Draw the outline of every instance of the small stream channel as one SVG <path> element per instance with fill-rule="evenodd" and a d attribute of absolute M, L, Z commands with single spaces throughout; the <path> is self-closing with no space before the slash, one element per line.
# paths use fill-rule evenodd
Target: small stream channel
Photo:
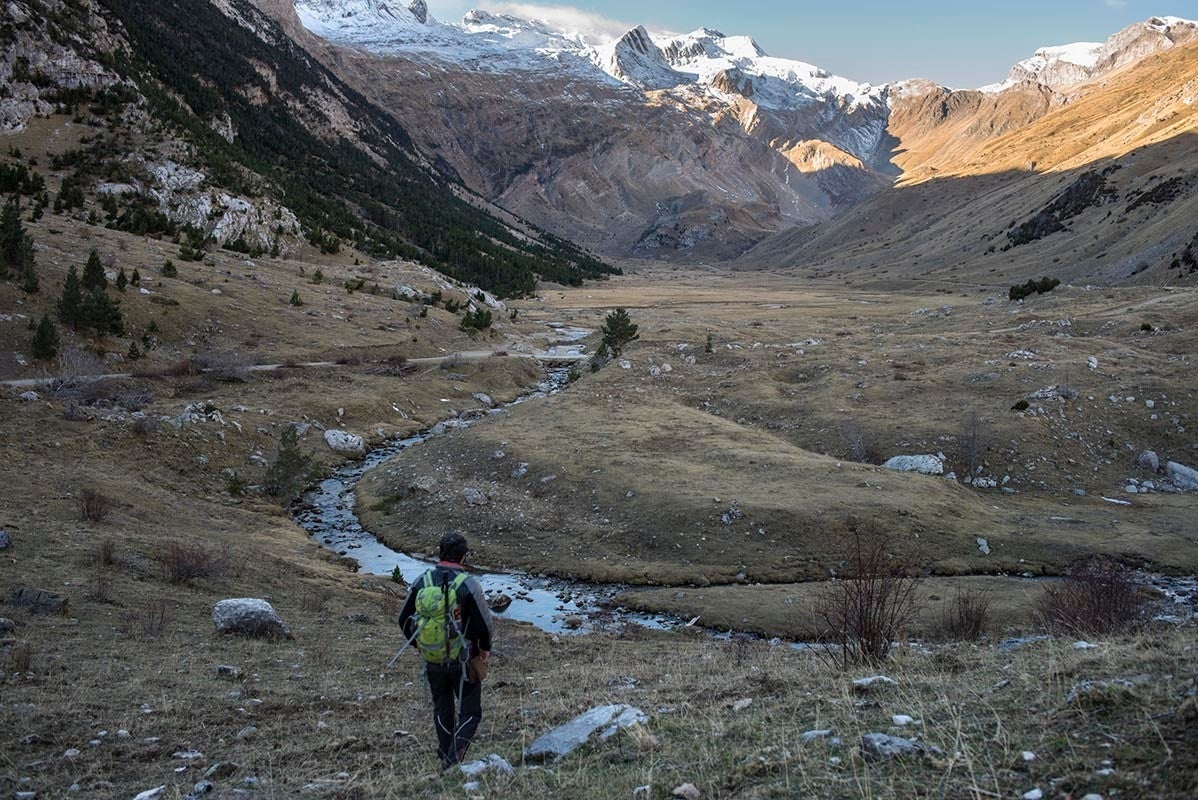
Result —
<path fill-rule="evenodd" d="M 468 427 L 495 414 L 504 413 L 507 408 L 560 391 L 567 384 L 567 370 L 554 370 L 536 390 L 476 418 L 444 420 L 425 431 L 389 443 L 370 452 L 365 458 L 344 465 L 304 495 L 294 519 L 324 547 L 357 560 L 363 574 L 390 575 L 397 566 L 409 584 L 431 567 L 432 561 L 391 549 L 363 528 L 355 512 L 355 487 L 364 474 L 402 452 L 453 429 Z M 649 628 L 668 629 L 681 624 L 675 618 L 612 609 L 610 599 L 626 587 L 615 585 L 595 585 L 563 580 L 542 578 L 520 572 L 492 573 L 472 570 L 488 594 L 506 593 L 514 602 L 499 617 L 527 622 L 552 633 L 584 633 L 627 622 Z M 564 354 L 564 345 L 554 349 Z"/>

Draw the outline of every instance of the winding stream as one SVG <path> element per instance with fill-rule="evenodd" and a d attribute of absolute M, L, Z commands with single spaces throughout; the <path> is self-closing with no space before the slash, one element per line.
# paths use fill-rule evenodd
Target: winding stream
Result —
<path fill-rule="evenodd" d="M 387 444 L 370 452 L 365 458 L 344 465 L 304 495 L 294 519 L 326 548 L 358 560 L 361 573 L 390 576 L 397 567 L 409 584 L 432 566 L 432 561 L 392 550 L 362 526 L 355 512 L 355 487 L 364 474 L 404 451 L 453 429 L 468 427 L 493 414 L 504 413 L 507 408 L 560 391 L 567 383 L 567 370 L 556 370 L 534 391 L 476 418 L 444 420 L 427 430 Z M 504 593 L 514 600 L 504 612 L 495 612 L 501 617 L 530 623 L 552 633 L 584 633 L 628 622 L 653 629 L 668 629 L 681 624 L 675 618 L 612 609 L 610 601 L 624 586 L 598 585 L 538 577 L 524 573 L 489 573 L 471 570 L 488 594 Z"/>

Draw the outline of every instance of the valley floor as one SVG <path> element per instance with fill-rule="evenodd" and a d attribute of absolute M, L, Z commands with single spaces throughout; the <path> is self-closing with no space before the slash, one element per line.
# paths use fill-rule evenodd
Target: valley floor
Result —
<path fill-rule="evenodd" d="M 1194 296 L 1145 290 L 1063 290 L 1021 306 L 986 299 L 995 292 L 892 294 L 790 289 L 777 279 L 659 273 L 542 294 L 480 345 L 440 309 L 423 318 L 387 297 L 300 285 L 314 317 L 286 306 L 299 264 L 265 261 L 240 273 L 231 259 L 154 290 L 186 301 L 171 318 L 136 296 L 123 304 L 140 329 L 157 317 L 170 338 L 135 378 L 100 383 L 79 395 L 42 389 L 34 402 L 7 388 L 0 400 L 0 436 L 7 446 L 0 523 L 14 541 L 0 560 L 0 591 L 27 584 L 70 596 L 64 616 L 37 616 L 4 606 L 17 625 L 0 653 L 0 792 L 120 798 L 166 784 L 165 797 L 182 797 L 214 766 L 215 797 L 461 797 L 463 776 L 435 770 L 428 713 L 413 659 L 382 669 L 400 641 L 392 621 L 404 592 L 385 578 L 362 576 L 306 536 L 278 504 L 257 493 L 287 422 L 309 425 L 300 445 L 325 470 L 343 459 L 325 446 L 320 428 L 343 428 L 375 443 L 459 412 L 515 397 L 543 376 L 530 360 L 500 357 L 405 367 L 395 358 L 544 344 L 547 321 L 598 329 L 608 308 L 627 305 L 642 334 L 619 361 L 562 392 L 404 454 L 362 486 L 364 519 L 391 542 L 424 553 L 446 528 L 459 527 L 475 538 L 479 563 L 671 586 L 661 603 L 642 593 L 638 604 L 705 616 L 709 590 L 727 628 L 799 633 L 775 602 L 783 584 L 818 577 L 843 557 L 844 533 L 865 519 L 927 546 L 928 562 L 939 573 L 1060 572 L 1076 555 L 1100 549 L 1162 572 L 1194 573 L 1193 495 L 1127 493 L 1127 478 L 1161 481 L 1131 466 L 1143 448 L 1192 464 Z M 1045 797 L 1191 797 L 1198 789 L 1195 626 L 1164 625 L 1076 650 L 1072 636 L 1001 650 L 992 642 L 903 648 L 882 670 L 898 684 L 868 695 L 818 656 L 749 638 L 715 639 L 699 629 L 556 636 L 502 622 L 476 755 L 496 752 L 515 763 L 531 739 L 593 705 L 625 701 L 646 711 L 649 723 L 554 763 L 519 767 L 514 778 L 483 777 L 479 796 L 661 798 L 688 781 L 706 797 L 1017 797 L 1039 786 Z M 990 430 L 979 464 L 1016 494 L 888 471 L 848 458 L 858 439 L 880 456 L 943 451 L 951 463 L 963 416 L 975 407 Z M 335 367 L 250 373 L 228 381 L 167 370 L 196 340 L 221 351 L 255 340 L 260 363 L 342 359 Z M 213 602 L 236 596 L 267 597 L 294 629 L 294 641 L 256 641 L 214 636 L 209 618 Z M 866 762 L 858 745 L 868 732 L 897 733 L 938 749 L 911 760 Z M 203 552 L 208 574 L 177 582 L 168 571 L 178 546 Z M 115 501 L 104 521 L 80 522 L 78 498 L 92 488 Z M 1075 400 L 1043 397 L 1022 413 L 1009 406 L 1047 386 L 1077 385 Z M 22 352 L 28 335 L 20 321 L 3 328 L 5 352 Z M 433 475 L 433 492 L 405 496 L 398 482 Z M 47 257 L 47 282 L 57 284 L 72 249 L 64 242 L 58 263 Z M 832 729 L 840 744 L 801 738 L 814 729 Z M 466 487 L 483 489 L 488 506 L 462 502 Z M 148 270 L 163 254 L 132 248 Z M 151 421 L 141 424 L 127 406 L 133 396 Z M 10 365 L 6 377 L 32 376 Z"/>

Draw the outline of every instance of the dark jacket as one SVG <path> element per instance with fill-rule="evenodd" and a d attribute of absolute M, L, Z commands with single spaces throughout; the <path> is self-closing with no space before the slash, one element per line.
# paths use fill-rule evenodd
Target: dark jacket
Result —
<path fill-rule="evenodd" d="M 470 657 L 475 657 L 479 652 L 492 650 L 492 624 L 490 612 L 480 583 L 475 577 L 469 576 L 457 594 L 462 613 L 463 634 L 470 646 Z M 408 640 L 413 637 L 416 629 L 415 610 L 416 595 L 425 585 L 426 572 L 409 587 L 407 598 L 399 616 L 398 622 Z M 460 565 L 442 561 L 432 571 L 433 586 L 441 586 L 444 578 L 451 582 L 466 569 Z"/>

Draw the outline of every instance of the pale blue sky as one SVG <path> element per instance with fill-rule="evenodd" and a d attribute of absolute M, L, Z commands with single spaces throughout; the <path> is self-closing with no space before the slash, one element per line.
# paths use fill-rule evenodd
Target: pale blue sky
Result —
<path fill-rule="evenodd" d="M 568 6 L 606 18 L 594 24 L 611 28 L 641 23 L 650 29 L 684 32 L 705 26 L 716 28 L 729 35 L 751 34 L 769 54 L 806 61 L 853 79 L 877 83 L 922 76 L 956 87 L 973 87 L 1002 80 L 1011 64 L 1031 55 L 1037 47 L 1081 41 L 1102 41 L 1126 25 L 1159 14 L 1198 20 L 1198 0 L 1005 0 L 1001 2 L 977 2 L 973 0 L 842 0 L 652 0 L 529 0 L 525 4 L 498 0 L 426 0 L 435 17 L 453 23 L 469 8 L 520 5 Z"/>

